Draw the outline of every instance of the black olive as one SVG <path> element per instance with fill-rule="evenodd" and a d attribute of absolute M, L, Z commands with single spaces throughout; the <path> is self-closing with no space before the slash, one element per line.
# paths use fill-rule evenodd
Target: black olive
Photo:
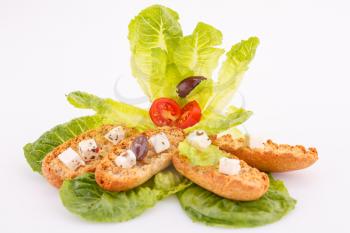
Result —
<path fill-rule="evenodd" d="M 148 141 L 146 136 L 145 135 L 141 135 L 141 136 L 136 137 L 133 142 L 131 146 L 131 149 L 136 156 L 136 159 L 139 160 L 143 160 L 146 155 L 147 155 L 148 149 Z"/>
<path fill-rule="evenodd" d="M 176 90 L 179 96 L 183 98 L 187 96 L 200 82 L 207 79 L 208 78 L 206 78 L 202 76 L 191 76 L 181 81 L 177 86 L 177 90 Z"/>

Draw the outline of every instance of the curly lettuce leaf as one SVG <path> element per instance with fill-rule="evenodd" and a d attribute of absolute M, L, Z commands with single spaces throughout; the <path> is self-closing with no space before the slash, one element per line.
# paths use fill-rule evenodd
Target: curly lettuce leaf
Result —
<path fill-rule="evenodd" d="M 289 212 L 294 209 L 296 202 L 289 194 L 282 181 L 276 180 L 270 175 L 270 185 L 269 189 L 265 195 L 256 201 L 250 201 L 246 202 L 229 200 L 218 196 L 194 184 L 183 191 L 178 193 L 177 196 L 183 209 L 190 218 L 195 222 L 199 222 L 213 226 L 219 226 L 233 228 L 254 227 L 264 225 L 278 221 Z"/>
<path fill-rule="evenodd" d="M 60 197 L 63 204 L 69 211 L 88 221 L 101 222 L 119 222 L 128 220 L 137 217 L 149 208 L 153 207 L 158 201 L 166 197 L 184 189 L 192 183 L 186 179 L 175 171 L 168 169 L 157 174 L 150 180 L 141 186 L 125 192 L 110 192 L 102 189 L 95 181 L 94 174 L 88 173 L 74 179 L 65 181 L 60 189 Z"/>
<path fill-rule="evenodd" d="M 108 98 L 104 99 L 88 93 L 78 91 L 74 91 L 67 95 L 67 100 L 74 106 L 78 108 L 89 109 L 96 111 L 96 113 L 103 116 L 111 121 L 115 123 L 119 123 L 130 127 L 134 127 L 140 130 L 145 130 L 150 129 L 155 127 L 149 116 L 148 111 L 134 106 L 113 100 Z"/>
<path fill-rule="evenodd" d="M 220 70 L 217 83 L 215 84 L 213 97 L 210 101 L 205 111 L 212 112 L 222 112 L 225 108 L 230 102 L 233 96 L 237 90 L 241 81 L 243 77 L 244 72 L 248 69 L 249 64 L 252 60 L 254 58 L 257 47 L 259 44 L 259 39 L 256 37 L 250 37 L 249 39 L 243 40 L 237 44 L 233 45 L 231 49 L 226 55 L 227 57 Z"/>
<path fill-rule="evenodd" d="M 192 165 L 197 166 L 210 166 L 218 164 L 220 159 L 224 157 L 229 157 L 229 154 L 219 149 L 217 146 L 213 145 L 207 146 L 209 147 L 204 150 L 199 150 L 193 146 L 185 140 L 179 143 L 178 148 L 180 154 L 188 158 Z"/>
<path fill-rule="evenodd" d="M 81 134 L 86 131 L 96 128 L 104 124 L 108 123 L 108 120 L 98 115 L 93 116 L 87 116 L 74 119 L 66 123 L 58 125 L 50 130 L 46 132 L 35 141 L 36 142 L 26 144 L 23 149 L 25 157 L 27 161 L 31 167 L 33 171 L 41 173 L 41 167 L 42 161 L 46 155 L 58 146 L 64 143 L 70 139 L 75 137 Z"/>
<path fill-rule="evenodd" d="M 149 98 L 151 101 L 158 97 L 163 95 L 162 87 L 167 85 L 168 80 L 166 76 L 167 65 L 172 63 L 172 54 L 179 41 L 182 36 L 182 30 L 180 25 L 178 22 L 179 17 L 177 13 L 169 8 L 159 5 L 153 5 L 143 10 L 130 22 L 128 38 L 130 43 L 130 47 L 132 55 L 131 60 L 132 71 L 133 75 L 137 80 L 144 92 Z"/>
<path fill-rule="evenodd" d="M 209 114 L 205 115 L 205 113 L 202 117 L 201 121 L 192 127 L 186 129 L 185 131 L 188 132 L 199 129 L 205 130 L 209 135 L 217 134 L 228 129 L 239 125 L 243 123 L 247 120 L 249 119 L 252 114 L 253 113 L 242 108 L 236 108 L 232 106 L 227 110 L 226 114 L 221 114 L 213 112 Z"/>

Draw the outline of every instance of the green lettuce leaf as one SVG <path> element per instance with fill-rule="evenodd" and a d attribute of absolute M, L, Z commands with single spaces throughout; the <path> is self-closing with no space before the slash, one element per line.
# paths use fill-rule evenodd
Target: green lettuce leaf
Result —
<path fill-rule="evenodd" d="M 270 187 L 266 194 L 258 200 L 246 202 L 229 200 L 218 196 L 194 184 L 183 191 L 177 194 L 180 203 L 185 212 L 193 221 L 203 223 L 208 225 L 235 228 L 250 227 L 254 227 L 276 222 L 293 209 L 294 209 L 296 202 L 289 194 L 282 181 L 276 180 L 270 175 Z"/>
<path fill-rule="evenodd" d="M 141 11 L 129 24 L 129 33 L 128 37 L 130 42 L 130 47 L 132 55 L 131 60 L 132 71 L 133 75 L 137 80 L 146 95 L 148 96 L 151 101 L 158 97 L 163 96 L 163 86 L 168 86 L 166 75 L 167 65 L 172 63 L 173 52 L 179 41 L 182 36 L 182 30 L 180 25 L 178 22 L 179 17 L 177 13 L 169 8 L 159 5 L 153 5 Z"/>
<path fill-rule="evenodd" d="M 176 87 L 178 83 L 182 81 L 182 77 L 178 70 L 177 66 L 173 63 L 172 64 L 168 64 L 166 68 L 166 72 L 164 78 L 166 78 L 166 82 L 163 82 L 156 95 L 154 96 L 157 98 L 161 97 L 165 97 L 170 98 L 180 103 L 181 99 L 178 95 L 176 91 Z"/>
<path fill-rule="evenodd" d="M 63 204 L 69 211 L 88 221 L 101 222 L 119 222 L 128 220 L 137 217 L 149 208 L 153 207 L 158 201 L 166 197 L 184 189 L 192 183 L 180 175 L 173 169 L 169 169 L 156 174 L 153 178 L 146 183 L 134 189 L 124 192 L 111 192 L 104 190 L 96 184 L 94 174 L 88 173 L 74 179 L 65 181 L 60 189 L 60 197 Z"/>
<path fill-rule="evenodd" d="M 163 87 L 168 86 L 167 79 L 165 79 L 167 71 L 167 54 L 162 49 L 158 48 L 154 48 L 148 51 L 146 50 L 138 51 L 138 53 L 131 57 L 131 62 L 132 74 L 137 80 L 140 86 L 143 90 L 146 95 L 149 99 L 151 101 L 163 95 Z"/>
<path fill-rule="evenodd" d="M 145 49 L 160 48 L 165 51 L 171 50 L 175 47 L 179 40 L 182 36 L 182 30 L 180 24 L 178 23 L 179 17 L 177 13 L 171 9 L 164 6 L 158 5 L 153 5 L 142 10 L 134 19 L 132 19 L 129 25 L 129 32 L 128 37 L 130 44 L 131 51 L 134 52 L 141 48 Z"/>
<path fill-rule="evenodd" d="M 134 127 L 140 130 L 145 130 L 150 129 L 155 127 L 149 116 L 148 111 L 131 105 L 120 102 L 107 98 L 108 99 L 103 99 L 91 94 L 83 92 L 77 91 L 71 93 L 67 95 L 67 100 L 74 106 L 78 108 L 90 109 L 94 110 L 98 114 L 103 116 L 107 119 L 115 123 L 119 123 L 130 127 Z"/>
<path fill-rule="evenodd" d="M 218 61 L 220 57 L 224 52 L 224 50 L 216 47 L 222 43 L 222 35 L 220 31 L 209 25 L 201 22 L 199 22 L 191 35 L 181 38 L 179 44 L 174 53 L 174 62 L 177 66 L 181 75 L 184 77 L 194 75 L 201 75 L 211 79 L 213 70 L 217 67 Z"/>
<path fill-rule="evenodd" d="M 35 141 L 36 142 L 26 144 L 23 149 L 25 157 L 27 161 L 31 167 L 33 171 L 41 173 L 41 167 L 42 161 L 46 155 L 54 149 L 54 148 L 79 135 L 86 131 L 96 128 L 104 124 L 108 123 L 108 120 L 98 115 L 93 116 L 87 116 L 74 119 L 66 123 L 58 125 L 50 130 L 46 132 Z"/>
<path fill-rule="evenodd" d="M 185 131 L 188 132 L 199 129 L 205 130 L 209 135 L 217 134 L 228 129 L 239 125 L 245 122 L 252 114 L 252 112 L 239 108 L 239 109 L 232 106 L 227 110 L 227 111 L 225 115 L 213 112 L 207 115 L 203 114 L 201 121 L 192 127 L 186 129 Z"/>
<path fill-rule="evenodd" d="M 180 154 L 188 158 L 192 165 L 197 166 L 209 166 L 218 164 L 220 159 L 224 157 L 229 157 L 229 154 L 221 150 L 216 146 L 214 145 L 210 145 L 204 150 L 199 150 L 193 146 L 185 140 L 179 143 L 178 148 Z"/>
<path fill-rule="evenodd" d="M 186 97 L 187 98 L 180 98 L 179 102 L 184 106 L 187 103 L 191 101 L 196 100 L 199 105 L 200 105 L 201 109 L 204 109 L 209 100 L 213 93 L 213 91 L 214 83 L 212 79 L 208 79 L 203 81 L 189 93 Z"/>
<path fill-rule="evenodd" d="M 173 167 L 171 167 L 158 173 L 149 181 L 144 185 L 155 188 L 154 189 L 154 190 L 158 190 L 158 195 L 157 195 L 159 200 L 163 199 L 171 195 L 183 190 L 191 185 L 192 183 L 191 181 L 187 179 L 176 171 Z"/>
<path fill-rule="evenodd" d="M 244 73 L 248 68 L 249 64 L 254 57 L 259 41 L 258 37 L 251 37 L 247 40 L 243 40 L 239 43 L 234 45 L 231 49 L 226 55 L 227 57 L 220 70 L 217 83 L 215 84 L 213 97 L 207 107 L 204 111 L 215 112 L 222 112 L 225 108 L 230 102 L 238 87 L 242 79 Z"/>
<path fill-rule="evenodd" d="M 210 25 L 200 22 L 197 25 L 192 34 L 181 38 L 178 46 L 174 52 L 174 61 L 179 71 L 181 79 L 177 80 L 177 84 L 185 78 L 193 75 L 205 77 L 209 79 L 200 83 L 186 98 L 187 102 L 194 100 L 196 100 L 203 109 L 213 93 L 213 82 L 211 79 L 213 71 L 217 66 L 220 56 L 224 53 L 223 49 L 214 47 L 222 44 L 222 35 L 220 31 Z"/>

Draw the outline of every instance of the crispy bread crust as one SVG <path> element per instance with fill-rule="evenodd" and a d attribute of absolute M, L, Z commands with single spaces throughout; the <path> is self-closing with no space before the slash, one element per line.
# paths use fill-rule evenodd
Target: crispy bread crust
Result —
<path fill-rule="evenodd" d="M 256 169 L 251 167 L 243 161 L 240 161 L 241 169 L 240 174 L 231 176 L 220 173 L 216 166 L 193 166 L 186 157 L 177 153 L 172 159 L 174 167 L 183 175 L 198 185 L 216 194 L 225 198 L 234 200 L 247 201 L 259 199 L 268 190 L 269 184 L 269 179 L 266 173 L 261 172 Z M 232 156 L 233 159 L 238 157 Z"/>
<path fill-rule="evenodd" d="M 104 125 L 99 128 L 92 130 L 86 132 L 74 138 L 69 140 L 63 144 L 57 147 L 52 151 L 46 155 L 42 163 L 42 171 L 43 175 L 49 183 L 58 188 L 60 187 L 65 179 L 72 179 L 78 176 L 87 172 L 94 172 L 98 163 L 100 162 L 102 157 L 111 150 L 113 144 L 103 137 L 110 130 L 117 125 Z M 96 142 L 100 149 L 99 158 L 89 162 L 87 162 L 85 166 L 80 166 L 77 170 L 73 171 L 66 167 L 57 157 L 64 151 L 70 147 L 78 153 L 78 145 L 81 140 L 94 138 Z M 135 134 L 137 130 L 124 127 L 127 135 Z"/>
<path fill-rule="evenodd" d="M 145 158 L 141 161 L 137 161 L 136 166 L 126 169 L 115 165 L 114 161 L 116 157 L 125 150 L 129 149 L 134 139 L 141 134 L 135 135 L 124 140 L 118 145 L 112 149 L 112 151 L 102 159 L 101 163 L 97 166 L 95 174 L 96 182 L 104 189 L 111 191 L 125 191 L 138 186 L 144 183 L 157 173 L 170 165 L 173 154 L 177 152 L 177 146 L 184 138 L 184 134 L 182 130 L 177 128 L 164 127 L 148 131 L 142 133 L 148 138 L 163 131 L 167 136 L 171 145 L 169 149 L 164 152 L 159 154 L 155 153 L 153 147 L 149 144 L 149 149 Z"/>
<path fill-rule="evenodd" d="M 230 153 L 235 155 L 246 162 L 250 165 L 262 171 L 271 172 L 284 172 L 302 169 L 310 166 L 315 163 L 318 159 L 318 154 L 316 148 L 311 148 L 307 149 L 303 146 L 299 145 L 295 146 L 292 146 L 284 144 L 277 144 L 268 139 L 265 143 L 263 147 L 259 148 L 251 148 L 247 146 L 244 146 L 243 139 L 233 139 L 229 134 L 219 138 L 213 137 L 213 144 L 217 145 L 223 150 Z"/>

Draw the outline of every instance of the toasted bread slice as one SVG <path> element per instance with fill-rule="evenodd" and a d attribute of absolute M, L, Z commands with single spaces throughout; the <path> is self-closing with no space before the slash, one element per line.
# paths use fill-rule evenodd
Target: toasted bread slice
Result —
<path fill-rule="evenodd" d="M 227 175 L 219 172 L 217 166 L 195 166 L 184 156 L 183 156 L 178 153 L 172 159 L 174 167 L 183 175 L 198 185 L 218 195 L 231 200 L 249 201 L 258 199 L 267 192 L 269 185 L 269 178 L 266 174 L 256 169 L 251 167 L 246 163 L 244 161 L 240 160 L 241 169 L 239 175 Z M 231 158 L 239 159 L 232 155 Z"/>
<path fill-rule="evenodd" d="M 242 160 L 243 160 L 250 165 L 262 171 L 271 172 L 284 172 L 302 169 L 310 166 L 316 162 L 318 158 L 318 154 L 316 148 L 311 148 L 307 149 L 303 146 L 299 145 L 295 146 L 292 146 L 284 144 L 278 144 L 274 143 L 270 140 L 267 140 L 261 148 L 251 148 L 247 146 L 243 139 L 232 139 L 231 135 L 225 135 L 221 137 L 216 137 L 212 138 L 214 144 L 220 147 L 220 149 L 235 155 Z"/>
<path fill-rule="evenodd" d="M 147 131 L 137 135 L 135 135 L 124 140 L 102 159 L 101 163 L 97 167 L 95 174 L 96 182 L 103 188 L 110 191 L 125 191 L 141 185 L 157 173 L 170 165 L 173 154 L 176 154 L 178 143 L 184 139 L 184 134 L 182 130 L 177 128 L 164 127 L 153 130 Z M 136 165 L 130 168 L 123 168 L 116 165 L 115 162 L 116 157 L 130 148 L 134 139 L 142 134 L 148 138 L 161 132 L 165 133 L 170 143 L 170 148 L 161 153 L 157 154 L 151 144 L 148 145 L 148 151 L 144 159 L 136 162 Z"/>
<path fill-rule="evenodd" d="M 113 143 L 106 139 L 105 136 L 108 132 L 116 126 L 114 125 L 105 125 L 101 127 L 93 130 L 91 130 L 86 132 L 74 138 L 69 140 L 63 144 L 57 147 L 46 155 L 42 163 L 42 170 L 43 176 L 47 179 L 49 183 L 58 188 L 62 185 L 63 181 L 67 179 L 72 179 L 78 176 L 87 172 L 94 172 L 98 163 L 100 162 L 102 157 L 110 151 L 113 146 Z M 75 170 L 72 170 L 65 166 L 58 158 L 59 155 L 68 148 L 72 148 L 74 151 L 78 152 L 78 146 L 79 142 L 88 139 L 94 139 L 99 149 L 98 156 L 93 160 L 85 163 L 85 165 L 80 167 Z M 126 136 L 134 134 L 137 132 L 135 129 L 123 127 Z"/>

